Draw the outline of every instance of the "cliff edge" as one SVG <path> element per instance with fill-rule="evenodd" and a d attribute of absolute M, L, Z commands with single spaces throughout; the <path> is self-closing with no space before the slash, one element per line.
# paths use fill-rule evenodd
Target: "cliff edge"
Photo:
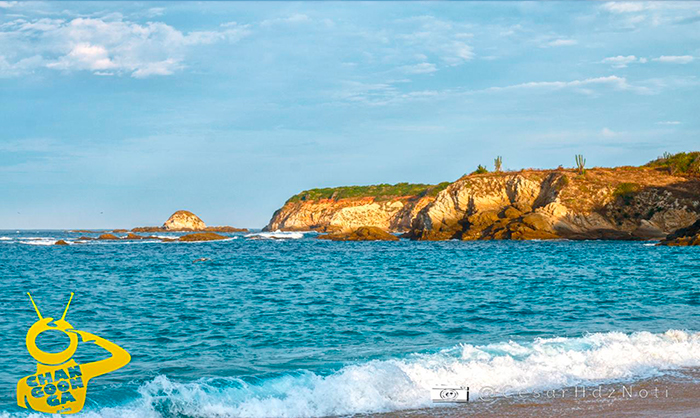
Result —
<path fill-rule="evenodd" d="M 307 190 L 292 197 L 278 210 L 273 215 L 268 225 L 264 227 L 264 231 L 307 231 L 312 230 L 321 232 L 350 231 L 362 227 L 374 227 L 393 232 L 407 232 L 418 212 L 434 200 L 436 195 L 450 183 L 446 182 L 435 185 L 400 183 L 395 185 L 355 186 Z"/>
<path fill-rule="evenodd" d="M 700 218 L 700 153 L 682 153 L 674 155 L 666 155 L 641 167 L 504 171 L 489 173 L 483 168 L 454 182 L 432 186 L 408 184 L 346 187 L 308 190 L 292 197 L 272 217 L 265 230 L 288 230 L 351 231 L 361 227 L 375 227 L 391 232 L 403 232 L 405 237 L 418 240 L 560 239 L 661 239 L 676 230 L 689 226 Z"/>
<path fill-rule="evenodd" d="M 700 218 L 700 179 L 692 177 L 679 177 L 651 167 L 620 167 L 616 168 L 594 168 L 580 174 L 573 170 L 525 170 L 515 173 L 492 173 L 466 176 L 451 184 L 417 215 L 407 236 L 414 239 L 431 240 L 456 239 L 468 240 L 487 239 L 659 239 L 676 230 L 691 224 Z"/>

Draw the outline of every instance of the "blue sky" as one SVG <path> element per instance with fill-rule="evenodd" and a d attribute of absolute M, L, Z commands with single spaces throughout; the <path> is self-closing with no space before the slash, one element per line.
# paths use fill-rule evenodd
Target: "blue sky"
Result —
<path fill-rule="evenodd" d="M 343 185 L 407 182 L 435 183 L 454 179 L 482 164 L 492 167 L 494 157 L 502 154 L 505 168 L 574 166 L 574 154 L 584 153 L 590 166 L 639 165 L 665 152 L 699 150 L 700 66 L 700 3 L 506 2 L 477 3 L 417 2 L 344 3 L 330 2 L 288 3 L 0 2 L 0 228 L 128 227 L 161 224 L 175 209 L 190 209 L 209 223 L 261 228 L 288 197 L 303 189 Z"/>

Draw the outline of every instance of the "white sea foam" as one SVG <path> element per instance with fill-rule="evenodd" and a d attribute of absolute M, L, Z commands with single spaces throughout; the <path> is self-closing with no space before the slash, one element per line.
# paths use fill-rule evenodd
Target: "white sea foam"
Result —
<path fill-rule="evenodd" d="M 297 232 L 283 231 L 277 230 L 273 232 L 264 232 L 247 234 L 244 236 L 251 238 L 274 239 L 300 239 L 304 237 L 304 232 Z"/>
<path fill-rule="evenodd" d="M 0 241 L 8 241 L 14 239 L 9 237 L 3 236 L 1 238 L 0 236 Z"/>
<path fill-rule="evenodd" d="M 29 245 L 41 246 L 45 246 L 54 245 L 57 241 L 56 239 L 50 238 L 23 238 L 27 240 L 20 240 L 19 243 Z"/>
<path fill-rule="evenodd" d="M 629 335 L 617 332 L 592 334 L 579 338 L 557 338 L 537 339 L 529 343 L 506 342 L 481 346 L 462 345 L 433 354 L 416 354 L 404 359 L 380 360 L 345 367 L 325 377 L 308 371 L 251 384 L 235 379 L 204 379 L 191 383 L 178 383 L 161 375 L 140 387 L 138 399 L 119 407 L 101 409 L 87 415 L 113 417 L 158 417 L 163 410 L 169 415 L 208 417 L 235 416 L 320 416 L 383 412 L 436 406 L 430 400 L 430 388 L 440 384 L 469 386 L 472 399 L 484 397 L 487 390 L 503 388 L 506 392 L 539 391 L 566 387 L 628 381 L 660 374 L 665 370 L 700 366 L 700 333 L 671 330 L 660 335 L 642 332 Z"/>

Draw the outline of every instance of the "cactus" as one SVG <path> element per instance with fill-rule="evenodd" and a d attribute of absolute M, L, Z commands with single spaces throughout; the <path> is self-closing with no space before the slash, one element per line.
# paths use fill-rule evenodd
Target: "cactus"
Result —
<path fill-rule="evenodd" d="M 586 174 L 585 173 L 585 167 L 586 161 L 583 155 L 577 154 L 579 155 L 575 155 L 575 159 L 577 167 L 578 170 L 580 175 Z"/>
<path fill-rule="evenodd" d="M 501 156 L 497 156 L 494 161 L 494 167 L 496 172 L 500 172 L 502 167 L 502 158 Z"/>

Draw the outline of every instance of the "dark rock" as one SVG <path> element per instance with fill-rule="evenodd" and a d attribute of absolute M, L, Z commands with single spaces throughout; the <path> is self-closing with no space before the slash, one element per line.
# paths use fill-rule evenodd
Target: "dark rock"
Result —
<path fill-rule="evenodd" d="M 180 236 L 179 241 L 193 242 L 194 241 L 211 241 L 218 240 L 229 239 L 230 237 L 218 234 L 211 232 L 204 232 L 200 233 L 196 233 Z"/>
<path fill-rule="evenodd" d="M 69 245 L 66 241 L 62 240 L 59 240 L 55 242 L 54 245 L 64 246 L 68 246 Z"/>
<path fill-rule="evenodd" d="M 131 232 L 163 232 L 166 230 L 165 229 L 161 227 L 156 227 L 148 226 L 146 227 L 137 227 L 132 229 Z"/>
<path fill-rule="evenodd" d="M 679 229 L 670 234 L 663 240 L 658 245 L 675 246 L 696 246 L 700 245 L 700 220 L 687 227 Z"/>
<path fill-rule="evenodd" d="M 140 240 L 148 238 L 140 235 L 137 235 L 133 233 L 128 233 L 127 236 L 126 236 L 121 239 L 130 240 Z"/>
<path fill-rule="evenodd" d="M 237 232 L 249 232 L 249 230 L 245 228 L 237 228 L 229 226 L 208 226 L 210 227 L 206 227 L 205 231 L 212 232 L 234 233 Z"/>
<path fill-rule="evenodd" d="M 107 233 L 101 235 L 96 239 L 101 240 L 117 240 L 120 238 L 112 234 Z"/>
<path fill-rule="evenodd" d="M 338 232 L 325 235 L 321 235 L 316 238 L 320 239 L 324 239 L 336 241 L 398 241 L 399 238 L 377 227 L 361 227 L 349 232 Z"/>

